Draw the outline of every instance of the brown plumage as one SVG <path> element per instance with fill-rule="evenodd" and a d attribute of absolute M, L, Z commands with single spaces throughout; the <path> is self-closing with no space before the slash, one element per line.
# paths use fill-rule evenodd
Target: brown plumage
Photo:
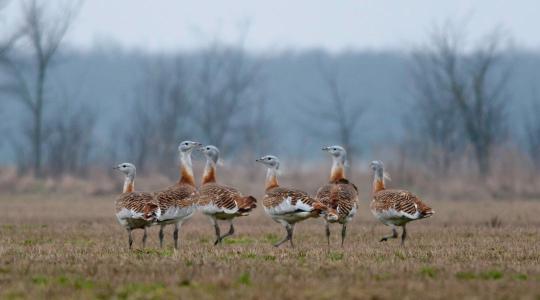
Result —
<path fill-rule="evenodd" d="M 329 222 L 336 222 L 343 223 L 348 222 L 348 218 L 352 217 L 350 213 L 355 214 L 358 196 L 357 187 L 346 179 L 340 179 L 324 185 L 318 190 L 316 198 L 330 208 L 336 211 L 338 217 L 337 220 Z"/>
<path fill-rule="evenodd" d="M 264 207 L 269 210 L 274 210 L 284 205 L 284 203 L 288 198 L 290 202 L 282 209 L 284 213 L 306 212 L 310 212 L 313 217 L 318 217 L 323 212 L 327 210 L 327 206 L 323 203 L 313 198 L 303 191 L 296 189 L 278 186 L 267 189 L 263 202 Z"/>
<path fill-rule="evenodd" d="M 395 227 L 400 225 L 403 229 L 402 236 L 402 245 L 406 238 L 406 225 L 408 222 L 429 217 L 433 215 L 434 211 L 428 206 L 421 201 L 419 197 L 408 191 L 402 190 L 387 190 L 385 184 L 384 179 L 386 175 L 384 171 L 382 162 L 378 161 L 372 161 L 371 166 L 374 172 L 373 191 L 373 198 L 370 205 L 371 210 L 374 216 L 384 224 L 392 227 L 392 235 L 383 237 L 380 241 L 385 241 L 391 238 L 397 238 L 398 234 Z"/>
<path fill-rule="evenodd" d="M 125 180 L 122 194 L 117 197 L 115 203 L 116 216 L 120 224 L 125 227 L 128 232 L 129 249 L 133 248 L 132 247 L 133 240 L 131 231 L 134 229 L 143 229 L 144 233 L 142 241 L 144 247 L 146 243 L 147 235 L 146 227 L 154 225 L 161 213 L 159 206 L 156 199 L 155 194 L 151 193 L 134 191 L 134 184 L 136 169 L 134 165 L 129 163 L 123 163 L 113 168 L 125 174 Z"/>
<path fill-rule="evenodd" d="M 170 209 L 175 207 L 182 208 L 187 208 L 195 205 L 198 199 L 197 197 L 198 195 L 197 189 L 193 185 L 184 183 L 178 183 L 162 191 L 156 192 L 156 198 L 162 211 L 165 212 Z"/>
<path fill-rule="evenodd" d="M 311 197 L 306 193 L 298 189 L 281 187 L 278 182 L 277 177 L 277 172 L 280 163 L 278 158 L 272 155 L 268 155 L 256 160 L 263 164 L 267 167 L 267 174 L 265 184 L 265 196 L 263 202 L 263 206 L 267 214 L 275 221 L 283 225 L 287 232 L 286 238 L 275 244 L 276 248 L 288 240 L 293 248 L 294 246 L 292 238 L 295 224 L 305 219 L 322 215 L 328 214 L 328 207 L 321 202 Z"/>
<path fill-rule="evenodd" d="M 143 228 L 142 225 L 151 223 L 156 221 L 159 214 L 159 207 L 155 198 L 154 194 L 145 192 L 126 192 L 118 196 L 115 202 L 116 213 L 119 214 L 125 209 L 129 210 L 137 214 L 141 214 L 141 219 L 145 222 L 140 222 L 140 225 L 136 227 L 130 227 L 133 229 L 139 228 Z"/>
<path fill-rule="evenodd" d="M 384 189 L 377 192 L 373 195 L 373 200 L 370 206 L 372 210 L 382 213 L 389 210 L 394 210 L 397 212 L 401 212 L 413 216 L 417 216 L 415 219 L 425 218 L 431 216 L 433 213 L 432 209 L 421 201 L 418 197 L 409 191 L 401 190 L 388 190 Z"/>
<path fill-rule="evenodd" d="M 196 148 L 201 146 L 200 142 L 182 141 L 179 146 L 180 158 L 180 178 L 176 184 L 161 191 L 157 192 L 155 196 L 158 204 L 161 210 L 161 214 L 156 221 L 160 226 L 159 236 L 161 248 L 163 245 L 164 227 L 169 224 L 174 224 L 175 228 L 173 233 L 174 247 L 178 249 L 178 235 L 180 227 L 184 221 L 192 217 L 196 210 L 198 195 L 193 174 L 191 159 L 191 152 Z"/>
<path fill-rule="evenodd" d="M 219 158 L 219 151 L 217 147 L 210 145 L 200 148 L 206 158 L 206 164 L 203 175 L 198 205 L 204 214 L 210 217 L 215 230 L 216 238 L 214 245 L 221 243 L 224 238 L 234 234 L 233 218 L 241 216 L 247 216 L 252 210 L 256 208 L 256 204 L 257 200 L 251 196 L 244 196 L 236 189 L 216 182 L 216 165 Z M 229 232 L 222 236 L 219 227 L 218 220 L 227 220 L 230 224 Z"/>
<path fill-rule="evenodd" d="M 161 214 L 157 219 L 157 224 L 160 225 L 159 237 L 160 241 L 160 247 L 163 247 L 164 227 L 169 224 L 174 224 L 173 239 L 175 249 L 178 249 L 178 234 L 180 227 L 184 221 L 192 217 L 196 210 L 196 206 L 198 199 L 198 190 L 192 185 L 181 181 L 174 185 L 162 191 L 156 192 L 155 195 L 156 200 L 161 210 Z"/>
<path fill-rule="evenodd" d="M 209 182 L 202 185 L 200 189 L 199 206 L 203 213 L 209 216 L 214 227 L 216 238 L 214 245 L 222 244 L 223 239 L 234 234 L 235 230 L 234 231 L 233 219 L 240 216 L 247 216 L 252 210 L 256 208 L 256 199 L 251 196 L 244 196 L 237 190 L 233 188 L 213 182 Z M 221 235 L 221 231 L 219 227 L 218 220 L 227 220 L 229 223 L 229 231 L 223 235 Z"/>
<path fill-rule="evenodd" d="M 231 216 L 218 215 L 216 218 L 221 219 L 228 219 L 237 216 L 244 216 L 256 208 L 256 199 L 251 196 L 243 196 L 237 189 L 213 182 L 202 185 L 200 189 L 199 206 L 203 207 L 208 206 L 215 206 L 216 209 L 222 212 L 229 211 Z"/>
<path fill-rule="evenodd" d="M 325 147 L 321 150 L 328 152 L 332 157 L 332 165 L 330 175 L 330 181 L 318 190 L 316 198 L 329 207 L 330 212 L 325 217 L 326 222 L 325 226 L 328 245 L 330 245 L 330 230 L 329 223 L 334 223 L 338 222 L 342 225 L 341 238 L 341 246 L 343 246 L 346 235 L 347 224 L 354 216 L 357 210 L 358 194 L 358 190 L 355 185 L 345 178 L 346 150 L 342 147 L 338 145 Z"/>

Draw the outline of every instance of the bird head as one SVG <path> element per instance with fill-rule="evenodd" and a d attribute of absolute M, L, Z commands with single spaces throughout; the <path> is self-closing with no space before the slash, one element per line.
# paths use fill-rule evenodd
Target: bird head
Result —
<path fill-rule="evenodd" d="M 268 168 L 271 168 L 276 170 L 279 169 L 280 162 L 278 158 L 275 156 L 271 155 L 267 155 L 255 160 L 257 161 L 256 162 L 262 163 L 264 165 Z"/>
<path fill-rule="evenodd" d="M 178 148 L 179 152 L 182 153 L 191 153 L 193 150 L 198 148 L 202 146 L 202 144 L 197 142 L 189 141 L 185 141 L 181 142 Z"/>
<path fill-rule="evenodd" d="M 117 170 L 120 172 L 121 172 L 127 176 L 134 175 L 135 175 L 136 169 L 136 168 L 133 164 L 129 163 L 121 163 L 114 167 L 113 169 Z"/>
<path fill-rule="evenodd" d="M 199 147 L 198 150 L 199 151 L 203 153 L 207 160 L 210 160 L 214 162 L 214 163 L 218 163 L 220 153 L 218 148 L 212 145 L 207 145 L 205 146 Z"/>
<path fill-rule="evenodd" d="M 342 147 L 338 145 L 333 145 L 335 146 L 326 146 L 322 148 L 322 150 L 327 152 L 334 157 L 340 158 L 344 158 L 346 155 L 346 150 Z"/>

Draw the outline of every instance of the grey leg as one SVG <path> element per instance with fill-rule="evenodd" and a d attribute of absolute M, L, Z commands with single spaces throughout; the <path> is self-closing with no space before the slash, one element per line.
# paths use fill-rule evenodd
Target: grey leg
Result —
<path fill-rule="evenodd" d="M 147 229 L 148 228 L 144 227 L 144 231 L 142 239 L 143 249 L 145 248 L 147 239 Z"/>
<path fill-rule="evenodd" d="M 403 227 L 401 239 L 401 245 L 404 246 L 406 237 L 407 235 L 406 228 L 405 224 L 401 227 Z"/>
<path fill-rule="evenodd" d="M 227 233 L 220 237 L 220 240 L 222 240 L 226 237 L 233 235 L 235 231 L 234 228 L 232 220 L 229 220 L 230 226 L 229 231 Z"/>
<path fill-rule="evenodd" d="M 273 245 L 276 247 L 278 247 L 287 241 L 291 239 L 292 235 L 292 226 L 288 223 L 284 225 L 287 232 L 287 235 L 279 242 Z"/>
<path fill-rule="evenodd" d="M 386 241 L 391 238 L 394 239 L 398 237 L 398 234 L 396 229 L 393 225 L 392 227 L 392 234 L 393 235 L 385 236 L 382 238 L 381 238 L 380 242 Z"/>
<path fill-rule="evenodd" d="M 127 229 L 128 233 L 128 237 L 129 249 L 130 250 L 132 249 L 133 239 L 132 235 L 132 231 L 131 229 Z"/>
<path fill-rule="evenodd" d="M 218 223 L 216 219 L 212 218 L 211 219 L 214 226 L 215 231 L 216 239 L 214 243 L 214 245 L 217 245 L 221 243 L 220 229 Z"/>
<path fill-rule="evenodd" d="M 164 247 L 163 246 L 164 233 L 164 229 L 165 225 L 161 225 L 160 227 L 159 236 L 160 244 L 160 248 Z"/>
<path fill-rule="evenodd" d="M 341 237 L 342 238 L 341 241 L 341 247 L 345 246 L 344 245 L 344 241 L 346 236 L 347 226 L 345 222 L 342 226 Z"/>
<path fill-rule="evenodd" d="M 175 226 L 173 234 L 174 244 L 175 249 L 178 249 L 178 237 L 179 233 L 180 223 L 175 223 Z"/>
<path fill-rule="evenodd" d="M 293 237 L 294 225 L 296 224 L 292 224 L 290 227 L 289 238 L 290 244 L 293 249 L 294 247 L 293 241 Z"/>
<path fill-rule="evenodd" d="M 330 227 L 328 222 L 326 222 L 325 226 L 325 230 L 327 239 L 327 243 L 329 247 L 330 245 Z"/>

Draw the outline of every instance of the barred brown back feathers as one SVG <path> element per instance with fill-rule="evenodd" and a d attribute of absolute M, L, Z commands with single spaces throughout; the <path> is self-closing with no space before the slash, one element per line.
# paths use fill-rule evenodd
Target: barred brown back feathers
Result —
<path fill-rule="evenodd" d="M 399 226 L 403 227 L 402 240 L 403 245 L 406 238 L 406 224 L 409 222 L 429 217 L 433 215 L 434 211 L 422 201 L 414 194 L 405 190 L 387 190 L 384 183 L 385 175 L 382 161 L 373 161 L 370 165 L 374 173 L 373 186 L 373 198 L 370 207 L 374 216 L 384 224 L 392 227 L 392 235 L 383 237 L 380 241 L 385 241 L 391 238 L 397 238 L 398 234 L 394 226 Z"/>

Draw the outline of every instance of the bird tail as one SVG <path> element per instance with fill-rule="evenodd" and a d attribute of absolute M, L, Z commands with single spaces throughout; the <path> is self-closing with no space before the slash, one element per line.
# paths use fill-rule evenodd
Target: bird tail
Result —
<path fill-rule="evenodd" d="M 426 207 L 423 208 L 421 212 L 421 218 L 426 218 L 431 217 L 434 213 L 435 215 L 435 211 L 431 208 L 426 206 Z"/>
<path fill-rule="evenodd" d="M 325 213 L 324 218 L 329 222 L 334 222 L 338 221 L 339 217 L 338 213 L 337 213 L 336 209 L 328 207 L 326 214 Z"/>
<path fill-rule="evenodd" d="M 143 215 L 145 220 L 150 221 L 156 221 L 158 218 L 160 214 L 160 210 L 158 205 L 154 203 L 148 203 L 144 205 L 143 210 Z"/>
<path fill-rule="evenodd" d="M 323 203 L 319 201 L 315 201 L 312 206 L 313 208 L 312 213 L 313 211 L 313 217 L 325 216 L 328 215 L 329 211 L 331 210 L 328 206 Z"/>
<path fill-rule="evenodd" d="M 256 204 L 257 200 L 252 196 L 241 197 L 237 202 L 237 204 L 239 208 L 239 212 L 243 215 L 245 215 L 249 214 L 252 210 L 256 208 Z"/>

